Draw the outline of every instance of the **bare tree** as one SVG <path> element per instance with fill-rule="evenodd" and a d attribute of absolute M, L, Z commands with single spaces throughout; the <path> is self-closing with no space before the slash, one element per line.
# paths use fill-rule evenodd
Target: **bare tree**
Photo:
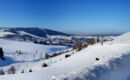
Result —
<path fill-rule="evenodd" d="M 97 42 L 100 42 L 99 36 L 97 36 Z"/>
<path fill-rule="evenodd" d="M 101 44 L 103 47 L 103 44 L 104 40 L 102 38 L 101 40 Z"/>
<path fill-rule="evenodd" d="M 42 51 L 39 56 L 39 59 L 42 60 L 43 58 L 42 54 L 43 55 Z"/>

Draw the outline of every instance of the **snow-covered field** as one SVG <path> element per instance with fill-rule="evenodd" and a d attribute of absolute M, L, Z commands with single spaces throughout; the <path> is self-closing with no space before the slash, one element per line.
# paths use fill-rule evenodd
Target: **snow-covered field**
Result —
<path fill-rule="evenodd" d="M 23 58 L 26 59 L 24 60 L 29 62 L 20 62 L 12 64 L 2 67 L 0 67 L 6 70 L 11 65 L 15 65 L 17 70 L 16 74 L 7 74 L 0 76 L 0 80 L 44 80 L 130 80 L 130 68 L 129 70 L 130 65 L 129 60 L 130 62 L 130 32 L 115 38 L 114 37 L 114 41 L 108 42 L 106 42 L 102 45 L 99 43 L 89 46 L 86 48 L 78 52 L 74 51 L 69 52 L 53 58 L 46 60 L 37 60 L 38 58 L 38 56 L 36 60 L 32 60 L 31 61 L 32 57 L 28 60 L 28 58 Z M 47 47 L 47 45 L 45 49 L 40 45 L 38 45 L 32 44 L 34 45 L 29 45 L 31 48 L 27 46 L 32 43 L 26 43 L 26 45 L 22 45 L 23 42 L 15 42 L 11 41 L 12 43 L 8 43 L 5 40 L 0 40 L 0 46 L 2 46 L 7 54 L 5 56 L 11 57 L 11 55 L 9 53 L 20 48 L 23 53 L 23 55 L 19 58 L 17 55 L 14 59 L 14 60 L 18 60 L 22 58 L 27 56 L 27 55 L 31 53 L 36 53 L 37 51 L 36 52 L 37 48 L 40 53 L 43 49 L 43 51 L 52 53 L 50 52 L 54 50 L 48 49 L 46 49 Z M 45 62 L 50 65 L 49 66 L 44 68 L 41 68 L 41 64 L 43 63 Z M 70 54 L 71 56 L 67 58 L 64 58 L 65 54 Z M 25 71 L 25 73 L 20 73 L 20 69 L 21 70 L 24 69 Z M 18 46 L 15 48 L 10 47 L 12 46 L 7 46 L 9 45 Z M 28 72 L 29 68 L 30 69 L 34 70 L 32 72 Z M 100 59 L 97 62 L 96 58 Z M 7 44 L 2 43 L 5 42 L 6 42 Z M 3 61 L 2 65 L 4 63 Z"/>
<path fill-rule="evenodd" d="M 4 57 L 5 55 L 6 60 L 4 61 L 0 59 L 0 68 L 4 69 L 6 73 L 7 71 L 7 70 L 9 67 L 13 65 L 13 67 L 14 65 L 16 69 L 17 67 L 17 72 L 20 72 L 21 69 L 27 69 L 31 67 L 33 66 L 37 66 L 32 64 L 40 61 L 40 59 L 43 59 L 44 61 L 44 57 L 46 53 L 51 54 L 55 52 L 68 49 L 69 47 L 64 46 L 60 46 L 46 45 L 35 44 L 31 42 L 22 42 L 10 40 L 0 39 L 0 47 L 2 47 L 4 52 Z M 27 66 L 28 68 L 26 68 Z M 20 53 L 22 54 L 19 54 Z"/>
<path fill-rule="evenodd" d="M 1 31 L 0 29 L 0 37 L 3 37 L 7 35 L 14 35 L 14 33 L 9 32 L 5 32 L 3 28 Z"/>

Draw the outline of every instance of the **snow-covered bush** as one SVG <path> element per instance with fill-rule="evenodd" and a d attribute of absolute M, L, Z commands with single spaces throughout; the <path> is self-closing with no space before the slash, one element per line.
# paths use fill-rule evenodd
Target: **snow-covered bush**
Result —
<path fill-rule="evenodd" d="M 16 69 L 14 68 L 16 67 L 12 66 L 8 69 L 8 74 L 15 74 Z"/>

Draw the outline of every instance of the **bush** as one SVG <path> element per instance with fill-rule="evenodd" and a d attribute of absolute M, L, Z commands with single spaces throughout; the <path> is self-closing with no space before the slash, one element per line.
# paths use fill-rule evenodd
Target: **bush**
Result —
<path fill-rule="evenodd" d="M 19 50 L 19 54 L 22 54 L 21 50 Z"/>
<path fill-rule="evenodd" d="M 99 61 L 99 58 L 94 58 L 98 61 Z"/>
<path fill-rule="evenodd" d="M 45 55 L 45 59 L 49 59 L 51 56 L 50 55 L 46 53 Z"/>
<path fill-rule="evenodd" d="M 32 72 L 32 69 L 30 69 L 29 72 Z"/>
<path fill-rule="evenodd" d="M 75 44 L 73 48 L 73 49 L 77 49 L 75 50 L 79 51 L 88 46 L 89 44 L 85 42 L 79 43 L 81 42 L 79 42 Z"/>
<path fill-rule="evenodd" d="M 76 43 L 73 48 L 73 49 L 77 49 L 75 50 L 79 51 L 81 50 L 82 43 Z"/>
<path fill-rule="evenodd" d="M 59 56 L 57 55 L 59 54 L 55 53 L 51 55 L 53 56 L 51 57 L 54 57 Z"/>
<path fill-rule="evenodd" d="M 24 73 L 24 70 L 22 70 L 21 73 Z"/>
<path fill-rule="evenodd" d="M 43 62 L 42 67 L 47 67 L 48 66 L 45 62 L 44 64 Z"/>
<path fill-rule="evenodd" d="M 91 39 L 88 43 L 91 45 L 95 44 L 95 40 L 93 39 Z"/>
<path fill-rule="evenodd" d="M 2 70 L 4 69 L 0 69 L 0 75 L 5 75 L 4 71 Z"/>
<path fill-rule="evenodd" d="M 16 71 L 14 66 L 11 66 L 8 70 L 8 74 L 15 74 L 15 70 Z"/>
<path fill-rule="evenodd" d="M 66 54 L 65 57 L 66 58 L 70 57 L 72 55 Z"/>

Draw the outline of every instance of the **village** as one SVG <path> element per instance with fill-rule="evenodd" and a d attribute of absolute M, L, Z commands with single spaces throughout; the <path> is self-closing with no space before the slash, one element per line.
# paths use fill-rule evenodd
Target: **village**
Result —
<path fill-rule="evenodd" d="M 98 36 L 90 36 L 92 37 L 88 36 L 90 37 L 86 36 L 77 36 L 79 37 L 75 36 L 65 36 L 63 37 L 48 38 L 44 38 L 44 39 L 37 38 L 32 41 L 37 44 L 52 45 L 59 45 L 73 47 L 78 43 L 88 43 L 93 44 L 95 41 L 95 43 L 98 42 L 107 41 L 111 41 L 114 39 L 110 38 L 112 39 L 106 38 L 105 38 Z"/>

